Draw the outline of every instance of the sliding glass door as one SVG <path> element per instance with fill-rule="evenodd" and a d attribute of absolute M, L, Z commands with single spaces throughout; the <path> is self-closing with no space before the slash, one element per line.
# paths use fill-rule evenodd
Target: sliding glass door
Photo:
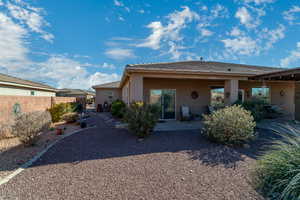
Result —
<path fill-rule="evenodd" d="M 160 108 L 160 113 L 161 119 L 175 119 L 175 106 L 176 90 L 174 89 L 159 89 L 157 90 L 150 90 L 150 103 L 156 105 Z"/>

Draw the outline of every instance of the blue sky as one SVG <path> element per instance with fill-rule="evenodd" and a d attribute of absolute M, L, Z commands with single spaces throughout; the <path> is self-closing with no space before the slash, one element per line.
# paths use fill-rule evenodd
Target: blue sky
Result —
<path fill-rule="evenodd" d="M 79 88 L 88 89 L 93 85 L 118 80 L 122 75 L 125 64 L 178 61 L 187 60 L 199 60 L 201 56 L 205 60 L 291 68 L 300 66 L 300 1 L 296 0 L 285 1 L 280 0 L 182 0 L 61 0 L 0 0 L 0 72 L 31 80 L 43 82 L 59 88 Z"/>

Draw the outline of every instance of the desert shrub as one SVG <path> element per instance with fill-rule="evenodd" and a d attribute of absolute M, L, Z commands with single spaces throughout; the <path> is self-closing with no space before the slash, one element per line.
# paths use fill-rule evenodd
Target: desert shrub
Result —
<path fill-rule="evenodd" d="M 226 144 L 241 144 L 254 137 L 254 133 L 255 123 L 253 117 L 250 112 L 244 109 L 240 106 L 235 105 L 233 106 L 227 107 L 223 109 L 218 110 L 209 115 L 204 115 L 204 128 L 203 132 L 210 140 L 221 143 Z"/>
<path fill-rule="evenodd" d="M 157 107 L 157 106 L 141 103 L 143 102 L 135 102 L 137 103 L 132 103 L 126 110 L 124 118 L 124 121 L 128 123 L 128 126 L 129 130 L 133 132 L 137 137 L 142 138 L 149 136 L 151 132 L 155 126 L 159 118 L 159 111 Z"/>
<path fill-rule="evenodd" d="M 253 178 L 256 188 L 264 195 L 269 199 L 276 200 L 300 200 L 300 134 L 299 132 L 295 134 L 283 136 L 283 140 L 279 141 L 274 144 L 272 149 L 270 150 L 257 161 L 255 169 L 253 174 Z"/>
<path fill-rule="evenodd" d="M 49 112 L 47 111 L 44 112 L 40 111 L 35 111 L 37 112 L 25 113 L 21 114 L 16 117 L 15 120 L 14 124 L 12 126 L 12 134 L 17 137 L 18 137 L 21 142 L 27 146 L 35 144 L 37 140 L 39 134 L 43 131 L 48 130 L 51 124 L 51 116 Z"/>
<path fill-rule="evenodd" d="M 62 116 L 67 113 L 76 112 L 77 112 L 79 105 L 76 103 L 59 103 L 61 104 L 56 104 L 51 108 L 47 110 L 50 112 L 53 122 L 57 122 L 61 120 L 62 120 Z"/>
<path fill-rule="evenodd" d="M 2 139 L 6 139 L 11 137 L 13 136 L 12 133 L 12 125 L 10 124 L 1 124 L 0 122 L 0 140 Z"/>
<path fill-rule="evenodd" d="M 120 118 L 122 118 L 124 116 L 125 108 L 126 110 L 126 105 L 123 101 L 119 100 L 115 100 L 117 101 L 112 102 L 111 108 L 111 112 L 113 116 Z"/>
<path fill-rule="evenodd" d="M 74 112 L 69 112 L 71 113 L 66 113 L 62 115 L 61 119 L 68 123 L 70 123 L 75 122 L 78 118 L 79 117 L 78 113 Z"/>
<path fill-rule="evenodd" d="M 256 122 L 260 121 L 265 118 L 267 114 L 267 110 L 265 109 L 267 105 L 270 105 L 265 101 L 261 99 L 253 98 L 252 99 L 242 102 L 237 102 L 237 104 L 241 105 L 243 108 L 249 111 L 250 111 Z"/>

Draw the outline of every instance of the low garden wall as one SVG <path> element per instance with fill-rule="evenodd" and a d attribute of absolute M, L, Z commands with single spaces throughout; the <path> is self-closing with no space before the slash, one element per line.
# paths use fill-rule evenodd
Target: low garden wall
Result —
<path fill-rule="evenodd" d="M 53 105 L 61 103 L 76 102 L 78 98 L 74 97 L 49 97 L 27 96 L 4 96 L 0 95 L 0 123 L 3 122 L 9 121 L 13 119 L 15 114 L 21 112 L 43 111 L 47 109 L 52 107 Z"/>

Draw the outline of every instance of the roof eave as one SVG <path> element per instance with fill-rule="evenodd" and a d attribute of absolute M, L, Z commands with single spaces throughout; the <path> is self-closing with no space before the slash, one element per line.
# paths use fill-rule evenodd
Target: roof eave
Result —
<path fill-rule="evenodd" d="M 195 70 L 187 70 L 161 69 L 151 69 L 135 68 L 131 68 L 129 67 L 125 70 L 129 73 L 137 73 L 141 72 L 146 73 L 154 73 L 156 72 L 161 73 L 165 73 L 184 74 L 191 74 L 208 75 L 212 75 L 210 74 L 217 75 L 236 76 L 240 76 L 245 77 L 259 75 L 264 73 L 242 73 L 229 71 L 227 72 L 209 71 L 201 70 L 203 71 Z"/>
<path fill-rule="evenodd" d="M 6 82 L 0 81 L 0 85 L 5 85 L 17 87 L 28 88 L 33 89 L 44 90 L 48 91 L 57 92 L 58 90 L 54 88 L 52 89 L 53 88 L 48 88 L 33 86 L 23 84 L 19 84 L 10 82 Z"/>

